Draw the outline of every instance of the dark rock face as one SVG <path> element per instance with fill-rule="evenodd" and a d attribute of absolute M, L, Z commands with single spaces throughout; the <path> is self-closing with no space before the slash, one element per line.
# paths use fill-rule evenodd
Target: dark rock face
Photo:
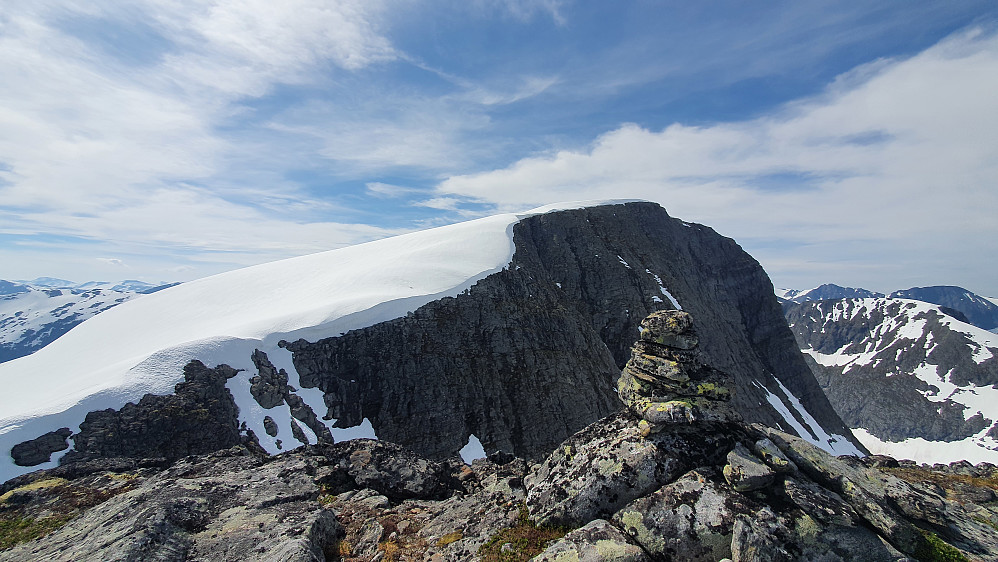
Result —
<path fill-rule="evenodd" d="M 933 286 L 929 287 L 915 287 L 905 290 L 895 291 L 889 295 L 893 298 L 901 298 L 918 300 L 943 306 L 959 311 L 965 316 L 967 322 L 986 330 L 992 330 L 998 327 L 998 305 L 967 290 L 956 286 Z"/>
<path fill-rule="evenodd" d="M 282 404 L 288 404 L 292 417 L 301 422 L 311 429 L 320 443 L 333 443 L 334 440 L 327 426 L 320 421 L 311 407 L 307 405 L 301 397 L 293 392 L 297 390 L 288 384 L 288 373 L 283 369 L 278 370 L 271 362 L 266 353 L 255 349 L 251 358 L 259 373 L 250 379 L 250 391 L 255 400 L 265 409 L 270 409 Z M 298 424 L 293 419 L 291 425 L 293 437 L 303 444 L 309 444 L 308 440 Z M 264 421 L 265 431 L 272 436 L 277 436 L 277 425 L 268 415 Z M 266 419 L 270 419 L 269 425 Z"/>
<path fill-rule="evenodd" d="M 111 409 L 89 413 L 81 426 L 80 432 L 72 436 L 76 448 L 63 458 L 61 462 L 72 462 L 102 457 L 136 457 L 177 459 L 192 454 L 202 454 L 231 447 L 246 441 L 252 437 L 241 434 L 237 416 L 238 410 L 232 397 L 225 385 L 226 380 L 238 372 L 224 364 L 211 370 L 199 361 L 192 361 L 184 367 L 185 382 L 176 385 L 175 394 L 166 396 L 146 395 L 137 404 L 131 403 L 116 411 Z"/>
<path fill-rule="evenodd" d="M 498 450 L 538 459 L 575 431 L 621 408 L 613 385 L 638 335 L 639 321 L 653 311 L 673 308 L 672 298 L 697 318 L 701 353 L 711 365 L 734 376 L 734 406 L 746 419 L 794 430 L 768 403 L 766 389 L 777 394 L 779 379 L 830 434 L 850 435 L 813 379 L 786 326 L 770 282 L 762 268 L 733 241 L 708 228 L 670 218 L 660 206 L 649 203 L 631 203 L 532 216 L 514 225 L 515 254 L 509 267 L 480 281 L 465 294 L 429 303 L 404 317 L 316 342 L 286 342 L 304 386 L 320 388 L 338 427 L 351 427 L 368 417 L 380 437 L 438 459 L 455 454 L 474 433 L 489 452 Z"/>
<path fill-rule="evenodd" d="M 16 465 L 23 466 L 34 466 L 50 461 L 52 453 L 67 449 L 69 445 L 67 440 L 72 433 L 69 428 L 62 428 L 55 431 L 49 432 L 35 439 L 15 445 L 11 450 L 11 455 Z"/>
<path fill-rule="evenodd" d="M 998 427 L 998 410 L 968 413 L 963 396 L 973 396 L 974 387 L 990 387 L 998 382 L 998 348 L 987 349 L 969 334 L 957 330 L 940 308 L 897 299 L 847 299 L 790 305 L 786 310 L 786 317 L 802 349 L 813 351 L 824 366 L 808 355 L 807 360 L 830 401 L 850 427 L 861 428 L 886 441 L 901 441 L 912 436 L 934 441 L 960 440 Z M 931 377 L 964 390 L 941 396 L 939 387 L 923 380 Z M 835 353 L 856 357 L 846 365 L 835 365 L 821 357 Z"/>

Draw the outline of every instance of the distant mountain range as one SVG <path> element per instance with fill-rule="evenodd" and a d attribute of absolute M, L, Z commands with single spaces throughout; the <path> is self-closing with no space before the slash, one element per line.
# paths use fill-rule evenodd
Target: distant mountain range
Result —
<path fill-rule="evenodd" d="M 0 280 L 0 363 L 30 354 L 47 345 L 77 325 L 99 313 L 142 294 L 152 293 L 177 284 L 154 284 L 133 280 L 128 280 L 116 283 L 106 282 L 90 282 L 80 283 L 48 277 L 42 277 L 29 281 L 14 281 Z"/>
<path fill-rule="evenodd" d="M 862 289 L 825 285 L 809 291 L 778 290 L 787 320 L 817 379 L 837 412 L 871 451 L 929 462 L 948 462 L 961 460 L 997 462 L 998 453 L 998 337 L 993 333 L 998 306 L 992 301 L 955 286 L 916 288 L 895 292 L 887 296 Z"/>
<path fill-rule="evenodd" d="M 946 307 L 946 314 L 985 330 L 994 331 L 998 330 L 998 299 L 979 296 L 966 289 L 956 286 L 941 286 L 919 287 L 895 291 L 888 295 L 860 288 L 844 287 L 833 284 L 824 284 L 808 290 L 782 289 L 775 289 L 778 300 L 786 307 L 789 302 L 798 303 L 853 298 L 880 298 L 884 297 L 916 300 Z"/>

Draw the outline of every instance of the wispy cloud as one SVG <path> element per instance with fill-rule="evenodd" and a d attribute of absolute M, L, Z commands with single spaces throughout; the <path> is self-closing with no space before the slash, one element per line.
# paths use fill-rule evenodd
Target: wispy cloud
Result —
<path fill-rule="evenodd" d="M 998 36 L 974 28 L 906 60 L 879 60 L 840 77 L 822 95 L 790 104 L 774 114 L 752 120 L 698 127 L 674 124 L 658 132 L 630 124 L 602 135 L 587 150 L 563 151 L 523 159 L 504 169 L 449 178 L 437 186 L 440 197 L 463 196 L 507 210 L 568 199 L 636 197 L 659 201 L 675 215 L 709 224 L 752 247 L 777 278 L 794 281 L 819 277 L 814 261 L 827 263 L 842 259 L 867 260 L 874 254 L 893 256 L 900 264 L 929 273 L 995 253 L 998 236 L 998 190 L 992 189 L 998 170 L 998 113 L 994 109 L 993 91 L 998 91 Z M 878 286 L 888 277 L 871 274 L 859 276 Z M 778 252 L 771 251 L 775 241 L 784 241 Z"/>

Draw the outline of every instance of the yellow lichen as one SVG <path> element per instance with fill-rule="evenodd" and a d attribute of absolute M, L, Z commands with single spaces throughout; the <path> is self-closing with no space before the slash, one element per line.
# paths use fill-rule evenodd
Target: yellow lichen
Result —
<path fill-rule="evenodd" d="M 68 480 L 61 478 L 47 478 L 45 479 L 41 479 L 20 487 L 11 490 L 0 496 L 0 503 L 4 503 L 12 496 L 17 493 L 56 487 L 67 484 Z"/>
<path fill-rule="evenodd" d="M 443 535 L 437 542 L 437 547 L 443 547 L 462 539 L 463 535 L 462 531 L 456 531 Z"/>

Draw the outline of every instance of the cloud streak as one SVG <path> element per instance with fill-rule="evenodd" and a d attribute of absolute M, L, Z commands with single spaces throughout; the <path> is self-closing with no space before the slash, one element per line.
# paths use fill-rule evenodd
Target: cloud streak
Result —
<path fill-rule="evenodd" d="M 839 77 L 823 94 L 785 106 L 774 114 L 752 120 L 703 126 L 673 124 L 658 132 L 628 124 L 602 135 L 585 150 L 566 150 L 524 158 L 503 169 L 448 178 L 437 186 L 438 197 L 463 196 L 505 211 L 562 200 L 638 197 L 660 202 L 675 215 L 708 224 L 746 244 L 776 278 L 795 284 L 829 278 L 829 262 L 851 267 L 876 255 L 895 257 L 899 261 L 855 277 L 878 289 L 901 268 L 924 272 L 920 282 L 944 282 L 945 274 L 996 252 L 998 193 L 993 184 L 998 174 L 998 115 L 992 93 L 998 89 L 998 36 L 976 28 L 951 38 L 908 60 L 878 60 Z M 991 286 L 992 282 L 980 273 L 964 278 L 969 286 Z M 797 246 L 789 260 L 785 248 Z"/>

